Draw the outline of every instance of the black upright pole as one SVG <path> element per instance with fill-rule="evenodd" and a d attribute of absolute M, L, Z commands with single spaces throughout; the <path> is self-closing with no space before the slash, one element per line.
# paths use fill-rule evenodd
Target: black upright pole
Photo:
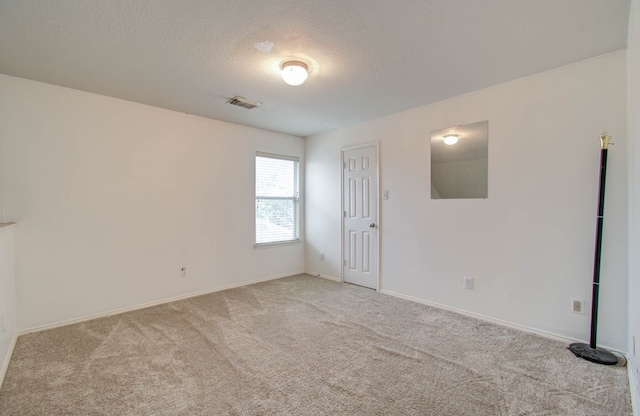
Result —
<path fill-rule="evenodd" d="M 599 198 L 597 219 L 596 240 L 594 259 L 592 293 L 592 308 L 591 317 L 590 348 L 596 349 L 598 310 L 600 273 L 601 261 L 602 237 L 605 196 L 606 174 L 608 149 L 603 147 L 601 150 L 600 164 Z"/>
<path fill-rule="evenodd" d="M 591 315 L 590 344 L 578 343 L 571 344 L 568 348 L 577 356 L 596 363 L 607 365 L 612 365 L 617 364 L 618 360 L 616 356 L 610 352 L 601 348 L 597 348 L 597 328 L 600 278 L 602 239 L 604 213 L 605 191 L 608 148 L 611 136 L 604 134 L 600 136 L 601 144 L 599 194 L 594 262 L 592 290 L 592 306 Z"/>

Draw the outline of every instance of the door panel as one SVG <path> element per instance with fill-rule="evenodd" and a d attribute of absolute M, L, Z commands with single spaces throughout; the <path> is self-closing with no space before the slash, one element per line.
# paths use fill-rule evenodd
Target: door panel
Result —
<path fill-rule="evenodd" d="M 371 232 L 363 232 L 362 245 L 363 248 L 362 253 L 362 269 L 363 273 L 371 273 L 370 253 L 371 255 Z"/>
<path fill-rule="evenodd" d="M 356 253 L 357 247 L 357 232 L 350 229 L 349 234 L 349 262 L 348 266 L 349 270 L 353 271 L 357 270 L 357 257 Z"/>
<path fill-rule="evenodd" d="M 362 219 L 371 219 L 371 179 L 368 177 L 362 177 Z"/>
<path fill-rule="evenodd" d="M 357 217 L 356 209 L 357 203 L 357 182 L 355 178 L 349 178 L 349 210 L 348 217 L 352 219 Z"/>
<path fill-rule="evenodd" d="M 377 265 L 378 261 L 378 227 L 376 223 L 378 215 L 378 207 L 377 146 L 372 146 L 343 151 L 343 191 L 344 231 L 343 252 L 344 266 L 343 273 L 344 281 L 350 283 L 376 289 L 378 284 Z"/>

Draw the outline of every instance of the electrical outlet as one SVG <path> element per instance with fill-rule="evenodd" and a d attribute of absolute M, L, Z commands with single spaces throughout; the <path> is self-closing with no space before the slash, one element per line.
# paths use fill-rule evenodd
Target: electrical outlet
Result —
<path fill-rule="evenodd" d="M 584 300 L 582 299 L 571 298 L 571 311 L 574 313 L 580 314 L 584 314 Z"/>
<path fill-rule="evenodd" d="M 464 277 L 464 279 L 463 288 L 469 290 L 473 290 L 473 280 L 475 279 L 468 277 Z"/>
<path fill-rule="evenodd" d="M 325 257 L 324 253 L 320 253 L 320 261 L 324 261 Z"/>
<path fill-rule="evenodd" d="M 187 271 L 186 267 L 182 267 L 180 270 L 180 277 L 187 277 Z"/>

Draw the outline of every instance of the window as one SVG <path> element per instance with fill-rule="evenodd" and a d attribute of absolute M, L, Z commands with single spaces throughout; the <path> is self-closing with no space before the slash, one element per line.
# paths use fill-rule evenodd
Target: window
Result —
<path fill-rule="evenodd" d="M 255 177 L 256 187 L 255 191 L 256 205 L 256 245 L 295 241 L 299 239 L 299 159 L 295 157 L 284 156 L 261 153 L 257 153 L 255 161 Z"/>

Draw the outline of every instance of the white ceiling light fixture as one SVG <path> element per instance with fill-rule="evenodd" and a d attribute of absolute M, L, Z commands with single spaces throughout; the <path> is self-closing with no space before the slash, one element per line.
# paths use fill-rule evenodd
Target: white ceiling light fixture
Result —
<path fill-rule="evenodd" d="M 282 64 L 282 77 L 285 82 L 290 85 L 294 86 L 298 86 L 304 83 L 308 76 L 308 67 L 305 63 L 297 61 L 288 61 Z"/>
<path fill-rule="evenodd" d="M 456 134 L 447 134 L 449 135 L 445 135 L 443 138 L 444 143 L 448 145 L 453 145 L 457 143 L 459 139 L 459 136 Z"/>

